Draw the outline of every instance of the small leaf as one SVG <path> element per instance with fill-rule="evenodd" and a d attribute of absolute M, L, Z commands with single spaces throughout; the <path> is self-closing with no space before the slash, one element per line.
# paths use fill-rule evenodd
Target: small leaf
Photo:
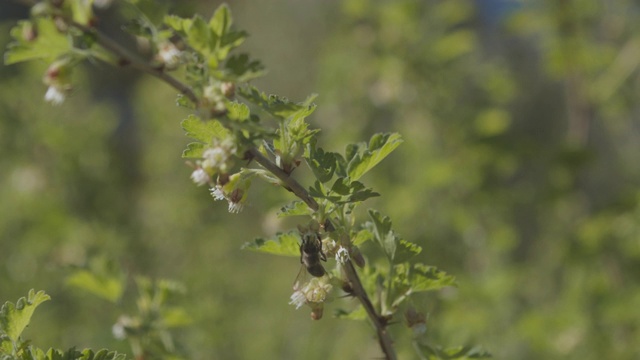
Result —
<path fill-rule="evenodd" d="M 23 297 L 19 299 L 15 305 L 12 303 L 7 301 L 0 310 L 0 330 L 10 338 L 15 343 L 19 338 L 22 332 L 29 323 L 32 316 L 36 308 L 45 301 L 50 300 L 50 296 L 43 291 L 35 292 L 32 288 L 28 294 L 27 298 Z"/>
<path fill-rule="evenodd" d="M 357 232 L 356 235 L 351 238 L 352 243 L 357 246 L 358 246 L 367 241 L 371 240 L 375 237 L 374 236 L 372 232 L 365 228 Z"/>
<path fill-rule="evenodd" d="M 403 141 L 398 133 L 388 133 L 386 134 L 375 134 L 371 139 L 367 148 L 365 150 L 363 146 L 352 146 L 347 149 L 347 159 L 350 159 L 348 164 L 347 171 L 351 180 L 357 180 L 374 167 L 400 145 Z"/>
<path fill-rule="evenodd" d="M 193 321 L 189 315 L 184 308 L 180 307 L 164 307 L 161 311 L 161 315 L 163 324 L 168 328 L 185 326 L 191 324 Z"/>
<path fill-rule="evenodd" d="M 247 54 L 240 54 L 238 55 L 234 55 L 228 58 L 225 65 L 226 74 L 223 76 L 234 82 L 245 82 L 262 76 L 265 72 L 264 67 L 261 62 L 254 60 L 252 61 Z"/>
<path fill-rule="evenodd" d="M 370 209 L 368 213 L 372 221 L 372 226 L 374 237 L 380 245 L 387 256 L 390 260 L 394 259 L 398 243 L 400 239 L 397 237 L 391 228 L 392 224 L 390 218 L 387 216 L 382 217 L 378 211 Z"/>
<path fill-rule="evenodd" d="M 304 202 L 300 201 L 293 201 L 280 209 L 280 212 L 278 213 L 278 217 L 299 216 L 306 216 L 311 215 L 313 211 Z"/>
<path fill-rule="evenodd" d="M 409 275 L 409 282 L 413 292 L 417 292 L 437 290 L 449 286 L 456 286 L 456 282 L 455 277 L 444 272 L 433 266 L 429 266 L 419 263 L 413 265 L 413 269 Z"/>
<path fill-rule="evenodd" d="M 443 349 L 438 346 L 432 346 L 425 344 L 417 343 L 419 349 L 422 353 L 423 356 L 427 356 L 427 359 L 432 360 L 451 360 L 455 359 L 459 360 L 480 359 L 487 359 L 492 358 L 491 354 L 477 347 L 461 346 Z"/>
<path fill-rule="evenodd" d="M 114 303 L 120 299 L 124 290 L 125 277 L 115 262 L 101 257 L 92 258 L 87 269 L 78 269 L 68 276 L 66 280 L 67 285 L 74 286 L 89 292 L 99 297 Z"/>
<path fill-rule="evenodd" d="M 312 140 L 307 146 L 305 157 L 305 160 L 319 182 L 325 183 L 331 180 L 337 165 L 337 154 L 332 152 L 326 152 L 321 148 L 316 148 L 315 141 Z"/>
<path fill-rule="evenodd" d="M 244 103 L 234 102 L 226 102 L 227 116 L 229 119 L 238 121 L 242 122 L 247 121 L 250 117 L 250 111 L 248 107 Z"/>
<path fill-rule="evenodd" d="M 43 59 L 48 63 L 72 50 L 72 45 L 69 38 L 65 35 L 59 32 L 51 19 L 39 18 L 33 23 L 26 21 L 20 21 L 16 26 L 11 29 L 11 35 L 14 41 L 9 45 L 4 57 L 5 66 L 24 61 L 36 59 Z M 33 41 L 28 41 L 24 39 L 23 34 L 26 30 L 26 27 L 36 27 L 38 35 Z"/>
<path fill-rule="evenodd" d="M 182 154 L 182 158 L 202 158 L 204 151 L 206 147 L 205 144 L 198 142 L 193 142 L 188 144 L 186 149 L 184 150 Z"/>
<path fill-rule="evenodd" d="M 300 239 L 298 231 L 292 231 L 287 233 L 278 233 L 273 237 L 265 240 L 261 238 L 256 239 L 243 245 L 242 249 L 278 255 L 289 256 L 300 256 Z"/>
<path fill-rule="evenodd" d="M 368 315 L 363 307 L 359 305 L 356 309 L 349 311 L 341 309 L 337 309 L 334 313 L 334 317 L 341 319 L 356 320 L 364 320 L 368 319 Z"/>
<path fill-rule="evenodd" d="M 204 121 L 195 115 L 191 114 L 186 119 L 181 122 L 182 127 L 186 132 L 187 136 L 207 144 L 211 143 L 214 138 L 223 139 L 229 136 L 229 131 L 217 120 Z"/>
<path fill-rule="evenodd" d="M 217 36 L 213 33 L 211 31 L 207 24 L 201 16 L 195 15 L 188 29 L 185 29 L 188 42 L 191 47 L 202 54 L 206 58 L 210 58 L 210 56 L 213 52 L 215 48 L 215 44 L 217 43 Z M 214 68 L 217 66 L 210 66 Z"/>

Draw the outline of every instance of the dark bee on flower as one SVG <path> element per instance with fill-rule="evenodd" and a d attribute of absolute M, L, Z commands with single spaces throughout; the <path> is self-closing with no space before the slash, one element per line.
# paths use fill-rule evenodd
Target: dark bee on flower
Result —
<path fill-rule="evenodd" d="M 326 261 L 327 259 L 322 249 L 322 243 L 318 234 L 314 232 L 307 232 L 302 234 L 302 241 L 300 247 L 300 261 L 308 271 L 308 273 L 316 277 L 322 277 L 326 272 L 320 261 Z"/>

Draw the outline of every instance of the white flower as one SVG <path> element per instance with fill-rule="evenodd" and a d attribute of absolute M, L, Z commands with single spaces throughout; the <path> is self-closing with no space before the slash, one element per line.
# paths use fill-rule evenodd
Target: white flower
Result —
<path fill-rule="evenodd" d="M 159 46 L 158 59 L 164 64 L 167 69 L 175 69 L 179 64 L 182 56 L 182 52 L 171 42 L 166 42 Z"/>
<path fill-rule="evenodd" d="M 220 186 L 216 186 L 215 188 L 211 188 L 210 191 L 215 200 L 225 200 L 226 198 L 222 189 Z"/>
<path fill-rule="evenodd" d="M 191 177 L 194 183 L 195 183 L 199 186 L 201 186 L 206 184 L 210 182 L 210 178 L 206 171 L 202 168 L 198 168 L 192 172 Z"/>
<path fill-rule="evenodd" d="M 55 86 L 49 86 L 46 93 L 44 98 L 45 100 L 53 105 L 59 105 L 63 103 L 66 97 L 66 95 L 62 90 Z"/>
<path fill-rule="evenodd" d="M 335 256 L 336 261 L 341 264 L 345 264 L 349 259 L 350 258 L 349 253 L 347 249 L 341 246 L 340 246 Z"/>
<path fill-rule="evenodd" d="M 296 309 L 298 309 L 304 305 L 307 301 L 306 297 L 302 291 L 298 290 L 291 295 L 289 304 L 297 306 L 296 307 Z"/>
<path fill-rule="evenodd" d="M 226 151 L 221 147 L 217 147 L 213 148 L 210 148 L 204 151 L 203 156 L 204 159 L 203 166 L 209 168 L 209 167 L 214 168 L 218 168 L 224 165 L 228 157 Z"/>
<path fill-rule="evenodd" d="M 234 202 L 230 200 L 229 203 L 229 207 L 228 211 L 231 213 L 237 213 L 241 212 L 245 205 L 240 202 Z"/>
<path fill-rule="evenodd" d="M 332 289 L 332 285 L 328 281 L 327 275 L 320 278 L 315 277 L 301 287 L 296 289 L 290 298 L 291 300 L 289 304 L 295 305 L 297 309 L 306 304 L 316 304 L 323 303 L 327 298 Z"/>

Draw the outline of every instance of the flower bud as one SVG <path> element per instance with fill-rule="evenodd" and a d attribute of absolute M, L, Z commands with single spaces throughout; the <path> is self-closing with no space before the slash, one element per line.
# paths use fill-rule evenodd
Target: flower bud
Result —
<path fill-rule="evenodd" d="M 231 82 L 225 82 L 220 85 L 220 86 L 222 94 L 227 98 L 233 98 L 235 94 L 235 84 Z"/>

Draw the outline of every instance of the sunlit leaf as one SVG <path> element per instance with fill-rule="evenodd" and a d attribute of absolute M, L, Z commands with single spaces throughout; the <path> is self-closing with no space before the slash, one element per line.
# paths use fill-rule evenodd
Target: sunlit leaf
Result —
<path fill-rule="evenodd" d="M 182 128 L 186 131 L 186 135 L 191 138 L 198 140 L 208 145 L 214 138 L 223 139 L 229 135 L 229 131 L 219 122 L 215 120 L 204 121 L 195 115 L 191 114 L 186 119 L 181 122 Z"/>
<path fill-rule="evenodd" d="M 348 162 L 347 172 L 351 180 L 357 180 L 374 167 L 400 145 L 403 141 L 398 133 L 388 133 L 386 134 L 375 134 L 371 139 L 368 146 L 351 146 L 347 148 L 347 158 Z"/>
<path fill-rule="evenodd" d="M 125 282 L 125 277 L 122 271 L 114 261 L 100 257 L 96 257 L 90 261 L 88 268 L 84 269 L 78 269 L 72 272 L 66 279 L 67 285 L 73 286 L 82 289 L 111 302 L 117 302 L 120 298 L 124 290 Z"/>
<path fill-rule="evenodd" d="M 299 233 L 295 231 L 285 233 L 277 233 L 274 237 L 267 239 L 259 238 L 247 243 L 242 246 L 242 249 L 278 255 L 291 256 L 300 256 L 300 240 Z"/>
<path fill-rule="evenodd" d="M 8 45 L 8 49 L 4 56 L 4 61 L 6 65 L 13 64 L 19 62 L 36 59 L 42 59 L 49 62 L 67 53 L 73 48 L 70 39 L 64 34 L 60 33 L 51 19 L 39 18 L 32 22 L 26 21 L 20 21 L 16 26 L 11 29 L 11 35 L 14 41 Z M 24 39 L 24 33 L 28 31 L 27 27 L 33 27 L 37 33 L 37 37 L 30 41 Z"/>
<path fill-rule="evenodd" d="M 429 266 L 419 263 L 414 264 L 409 275 L 409 280 L 412 292 L 418 292 L 436 290 L 449 286 L 455 286 L 456 282 L 455 277 L 444 272 L 433 266 Z"/>
<path fill-rule="evenodd" d="M 197 142 L 193 142 L 188 144 L 186 149 L 183 151 L 182 156 L 184 158 L 202 158 L 206 145 L 203 143 Z"/>
<path fill-rule="evenodd" d="M 336 154 L 331 152 L 326 152 L 321 148 L 317 148 L 314 140 L 307 145 L 305 157 L 307 163 L 318 180 L 323 183 L 328 182 L 332 178 L 337 165 Z"/>
<path fill-rule="evenodd" d="M 293 201 L 280 209 L 280 212 L 278 213 L 278 217 L 299 216 L 306 216 L 311 215 L 313 211 L 309 207 L 307 204 L 301 201 Z"/>
<path fill-rule="evenodd" d="M 7 301 L 0 310 L 0 331 L 5 334 L 14 342 L 18 341 L 21 334 L 28 325 L 35 310 L 42 302 L 50 300 L 50 296 L 43 291 L 39 291 L 36 293 L 32 288 L 29 292 L 27 298 L 23 297 L 18 300 L 16 304 Z"/>
<path fill-rule="evenodd" d="M 356 320 L 367 320 L 368 316 L 365 309 L 361 306 L 357 306 L 354 310 L 349 311 L 342 309 L 337 309 L 334 313 L 334 317 L 341 319 Z"/>

